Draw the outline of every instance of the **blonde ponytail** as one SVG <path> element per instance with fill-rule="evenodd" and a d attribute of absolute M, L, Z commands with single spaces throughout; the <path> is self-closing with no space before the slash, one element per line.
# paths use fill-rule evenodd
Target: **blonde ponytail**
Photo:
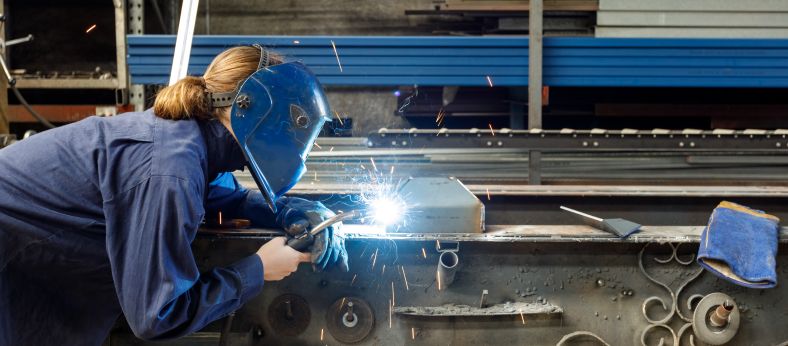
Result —
<path fill-rule="evenodd" d="M 211 117 L 211 109 L 209 109 L 205 87 L 205 81 L 201 78 L 188 76 L 180 80 L 175 84 L 164 88 L 157 95 L 154 104 L 154 113 L 161 118 L 173 120 L 196 119 L 205 119 Z"/>
<path fill-rule="evenodd" d="M 212 109 L 208 101 L 208 93 L 215 93 L 228 92 L 234 90 L 253 73 L 257 70 L 261 55 L 260 48 L 249 46 L 241 46 L 228 49 L 216 56 L 206 70 L 202 78 L 189 76 L 180 80 L 175 84 L 164 88 L 157 94 L 154 104 L 154 112 L 156 116 L 166 119 L 176 120 L 197 119 L 206 119 L 220 116 L 222 108 Z M 281 64 L 282 60 L 281 56 L 274 54 L 270 54 L 270 65 Z"/>

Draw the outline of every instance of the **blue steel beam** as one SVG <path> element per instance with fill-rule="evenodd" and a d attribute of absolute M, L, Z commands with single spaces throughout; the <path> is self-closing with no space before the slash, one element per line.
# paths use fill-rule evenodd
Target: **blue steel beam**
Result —
<path fill-rule="evenodd" d="M 257 36 L 195 36 L 189 74 L 201 74 L 216 54 L 229 47 L 241 44 L 261 43 L 292 59 L 300 60 L 312 68 L 324 85 L 368 85 L 372 86 L 419 85 L 436 85 L 481 86 L 488 85 L 487 76 L 498 86 L 527 86 L 528 54 L 528 37 L 409 37 Z M 544 84 L 552 86 L 566 86 L 723 87 L 788 87 L 788 40 L 778 39 L 636 39 L 551 37 L 544 39 Z M 165 84 L 174 46 L 174 36 L 128 36 L 129 49 L 128 61 L 133 83 L 146 84 Z M 330 41 L 335 42 L 344 70 L 340 73 Z"/>

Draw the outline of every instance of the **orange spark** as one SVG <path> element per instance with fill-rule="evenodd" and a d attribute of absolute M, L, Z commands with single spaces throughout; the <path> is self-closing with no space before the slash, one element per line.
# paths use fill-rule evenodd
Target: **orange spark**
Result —
<path fill-rule="evenodd" d="M 525 321 L 524 316 L 522 312 L 520 312 L 520 315 L 522 320 L 522 324 L 525 325 Z"/>
<path fill-rule="evenodd" d="M 334 111 L 335 115 L 339 122 L 341 126 L 344 126 L 343 120 L 342 119 L 337 111 Z"/>
<path fill-rule="evenodd" d="M 488 76 L 490 75 L 486 76 L 487 81 L 490 87 L 493 87 L 493 82 L 490 76 Z"/>
<path fill-rule="evenodd" d="M 490 188 L 486 188 L 486 192 L 488 201 L 491 200 L 489 189 Z"/>
<path fill-rule="evenodd" d="M 333 48 L 334 53 L 336 57 L 337 62 L 341 73 L 343 70 L 338 53 L 336 46 L 333 40 L 331 40 L 331 44 Z"/>
<path fill-rule="evenodd" d="M 440 271 L 436 271 L 437 280 L 438 288 L 439 292 L 441 289 L 441 278 Z"/>
<path fill-rule="evenodd" d="M 86 34 L 89 33 L 94 30 L 97 26 L 98 25 L 94 24 L 90 26 L 85 32 Z"/>
<path fill-rule="evenodd" d="M 323 341 L 324 339 L 324 330 L 325 329 L 321 328 L 320 340 Z"/>
<path fill-rule="evenodd" d="M 218 213 L 218 222 L 221 227 L 222 224 L 222 213 L 220 210 Z"/>
<path fill-rule="evenodd" d="M 488 123 L 488 125 L 490 129 L 492 136 L 495 136 L 495 133 L 493 127 L 491 123 Z"/>
<path fill-rule="evenodd" d="M 315 142 L 312 144 L 318 148 L 318 149 L 322 149 L 322 147 L 316 142 Z"/>
<path fill-rule="evenodd" d="M 442 126 L 443 121 L 445 117 L 445 113 L 443 108 L 441 108 L 438 113 L 435 121 L 436 123 L 439 127 Z"/>
<path fill-rule="evenodd" d="M 412 327 L 412 339 L 415 340 L 415 327 Z"/>

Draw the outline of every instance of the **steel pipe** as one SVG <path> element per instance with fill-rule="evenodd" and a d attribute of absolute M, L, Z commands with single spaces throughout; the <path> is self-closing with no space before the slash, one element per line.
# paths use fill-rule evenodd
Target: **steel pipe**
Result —
<path fill-rule="evenodd" d="M 440 254 L 436 275 L 439 290 L 444 290 L 454 282 L 456 272 L 459 265 L 459 257 L 455 251 L 445 251 Z"/>

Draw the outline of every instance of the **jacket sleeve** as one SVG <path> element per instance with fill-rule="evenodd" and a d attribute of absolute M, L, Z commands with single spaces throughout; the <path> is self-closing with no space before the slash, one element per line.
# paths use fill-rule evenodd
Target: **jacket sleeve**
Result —
<path fill-rule="evenodd" d="M 208 217 L 213 218 L 221 211 L 224 218 L 240 218 L 250 220 L 254 227 L 272 228 L 277 227 L 275 222 L 276 216 L 270 209 L 259 191 L 252 191 L 245 188 L 240 184 L 232 173 L 227 172 L 219 174 L 216 179 L 209 184 L 206 205 L 206 210 Z"/>
<path fill-rule="evenodd" d="M 261 291 L 263 284 L 263 266 L 258 256 L 253 254 L 227 267 L 214 269 L 202 274 L 198 271 L 190 246 L 203 216 L 203 210 L 201 190 L 193 183 L 173 176 L 152 176 L 134 187 L 105 202 L 105 215 L 107 222 L 107 247 L 113 279 L 121 307 L 134 334 L 143 339 L 158 339 L 182 336 L 199 330 L 209 323 L 224 316 L 237 309 Z"/>

